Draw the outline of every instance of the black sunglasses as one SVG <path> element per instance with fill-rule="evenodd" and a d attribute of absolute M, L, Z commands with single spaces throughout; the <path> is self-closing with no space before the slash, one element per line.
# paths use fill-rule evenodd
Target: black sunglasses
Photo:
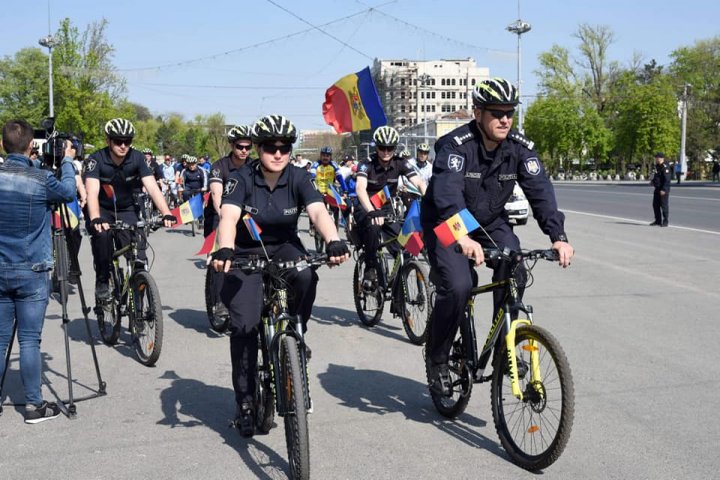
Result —
<path fill-rule="evenodd" d="M 486 108 L 483 110 L 490 113 L 492 117 L 499 120 L 506 116 L 508 119 L 512 119 L 515 113 L 515 109 L 506 110 L 492 109 Z"/>
<path fill-rule="evenodd" d="M 131 138 L 116 138 L 112 139 L 111 138 L 112 143 L 117 146 L 123 146 L 121 145 L 131 146 L 133 139 Z"/>
<path fill-rule="evenodd" d="M 247 145 L 235 144 L 234 147 L 239 150 L 245 150 L 249 151 L 252 149 L 252 145 Z"/>
<path fill-rule="evenodd" d="M 384 151 L 393 151 L 397 148 L 394 146 L 382 146 L 378 145 L 376 148 L 379 150 Z"/>
<path fill-rule="evenodd" d="M 288 154 L 292 149 L 292 145 L 285 144 L 280 146 L 273 144 L 263 144 L 262 148 L 264 152 L 273 155 L 279 150 L 281 154 Z"/>

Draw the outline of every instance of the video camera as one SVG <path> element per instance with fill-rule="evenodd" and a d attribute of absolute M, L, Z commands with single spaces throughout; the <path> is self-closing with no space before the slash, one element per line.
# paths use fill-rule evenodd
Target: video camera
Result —
<path fill-rule="evenodd" d="M 55 117 L 47 117 L 41 124 L 46 133 L 46 141 L 42 146 L 43 161 L 46 167 L 52 169 L 58 169 L 65 155 L 65 140 L 70 141 L 75 152 L 74 159 L 82 160 L 84 155 L 83 143 L 77 136 L 70 134 L 56 131 L 54 126 L 55 122 Z"/>

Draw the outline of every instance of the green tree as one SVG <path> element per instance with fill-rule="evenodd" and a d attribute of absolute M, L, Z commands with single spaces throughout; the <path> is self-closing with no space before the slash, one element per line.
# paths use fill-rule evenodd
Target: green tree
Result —
<path fill-rule="evenodd" d="M 580 104 L 575 100 L 562 98 L 557 96 L 550 96 L 536 100 L 528 109 L 524 126 L 527 136 L 535 141 L 535 149 L 543 158 L 548 171 L 557 171 L 558 168 L 567 166 L 566 161 L 580 153 L 582 145 L 582 138 L 580 112 Z"/>
<path fill-rule="evenodd" d="M 6 57 L 0 60 L 0 120 L 3 124 L 12 118 L 22 118 L 38 128 L 42 119 L 47 116 L 49 110 L 48 77 L 48 59 L 39 48 L 25 48 L 17 52 L 14 57 Z"/>

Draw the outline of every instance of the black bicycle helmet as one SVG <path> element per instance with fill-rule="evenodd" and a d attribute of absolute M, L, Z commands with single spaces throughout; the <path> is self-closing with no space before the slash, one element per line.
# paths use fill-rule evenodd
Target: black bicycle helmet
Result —
<path fill-rule="evenodd" d="M 251 140 L 252 136 L 251 127 L 246 125 L 239 125 L 232 128 L 227 134 L 228 141 L 233 142 L 242 139 L 246 139 Z"/>
<path fill-rule="evenodd" d="M 376 145 L 380 146 L 389 147 L 394 147 L 398 144 L 399 140 L 399 135 L 397 131 L 393 127 L 387 126 L 381 126 L 375 130 L 373 135 L 373 139 Z"/>
<path fill-rule="evenodd" d="M 298 135 L 297 130 L 293 123 L 285 117 L 280 115 L 269 115 L 258 119 L 252 127 L 251 138 L 254 143 L 259 144 L 278 140 L 293 143 L 297 140 Z"/>
<path fill-rule="evenodd" d="M 332 155 L 333 152 L 332 147 L 328 146 L 325 146 L 321 148 L 320 151 L 321 154 L 325 154 Z"/>
<path fill-rule="evenodd" d="M 132 123 L 128 120 L 120 118 L 116 118 L 109 121 L 105 124 L 104 132 L 108 138 L 133 138 L 135 135 L 135 129 Z"/>
<path fill-rule="evenodd" d="M 483 107 L 487 105 L 505 105 L 516 106 L 519 102 L 519 97 L 517 89 L 511 83 L 501 77 L 496 77 L 491 79 L 482 81 L 475 86 L 472 94 L 473 104 L 477 107 Z"/>

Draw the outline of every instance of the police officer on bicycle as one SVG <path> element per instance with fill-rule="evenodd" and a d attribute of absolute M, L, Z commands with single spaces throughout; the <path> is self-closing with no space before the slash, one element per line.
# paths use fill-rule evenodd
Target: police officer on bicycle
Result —
<path fill-rule="evenodd" d="M 472 287 L 474 272 L 467 258 L 473 259 L 476 267 L 484 261 L 483 248 L 498 247 L 519 250 L 521 245 L 509 222 L 504 205 L 511 195 L 516 180 L 524 190 L 540 227 L 552 242 L 552 248 L 559 252 L 560 265 L 567 267 L 574 253 L 573 247 L 567 242 L 564 226 L 564 216 L 558 209 L 553 188 L 533 147 L 533 142 L 511 128 L 515 108 L 519 101 L 517 89 L 505 79 L 493 78 L 479 83 L 473 90 L 474 120 L 441 137 L 435 145 L 436 156 L 428 191 L 422 201 L 421 219 L 433 277 L 437 290 L 429 338 L 430 388 L 437 394 L 450 395 L 451 387 L 447 362 L 450 349 Z M 483 228 L 457 239 L 457 247 L 443 248 L 433 231 L 434 227 L 466 207 Z M 517 268 L 515 275 L 522 295 L 526 279 L 524 268 Z M 494 269 L 493 281 L 505 278 L 510 274 L 488 265 Z M 495 303 L 502 301 L 501 292 L 495 292 Z"/>
<path fill-rule="evenodd" d="M 356 190 L 358 204 L 354 211 L 354 220 L 359 228 L 361 245 L 365 253 L 366 269 L 364 273 L 363 283 L 369 288 L 373 287 L 378 280 L 377 271 L 377 257 L 376 253 L 380 247 L 380 232 L 384 229 L 389 235 L 396 235 L 399 231 L 398 225 L 384 227 L 384 217 L 392 211 L 390 199 L 380 208 L 375 208 L 370 199 L 387 186 L 391 197 L 396 194 L 400 175 L 405 176 L 411 184 L 420 190 L 424 195 L 426 186 L 409 163 L 395 154 L 396 148 L 399 141 L 399 134 L 395 129 L 389 126 L 381 126 L 374 132 L 373 137 L 377 151 L 371 155 L 370 160 L 359 164 L 356 175 Z"/>
<path fill-rule="evenodd" d="M 206 192 L 208 184 L 208 174 L 206 170 L 198 167 L 198 159 L 194 156 L 188 156 L 186 163 L 186 168 L 181 172 L 180 177 L 181 181 L 179 189 L 183 201 L 187 201 L 195 195 L 197 194 Z"/>
<path fill-rule="evenodd" d="M 296 128 L 287 118 L 277 115 L 261 117 L 253 126 L 251 134 L 260 157 L 259 162 L 234 171 L 225 185 L 218 234 L 219 249 L 213 256 L 213 265 L 217 270 L 226 272 L 221 298 L 230 312 L 230 344 L 233 384 L 237 406 L 236 425 L 243 436 L 253 436 L 255 427 L 254 420 L 259 325 L 263 303 L 262 279 L 260 274 L 247 274 L 239 270 L 229 271 L 233 258 L 267 254 L 273 260 L 295 260 L 307 254 L 298 236 L 298 220 L 302 207 L 306 209 L 308 216 L 327 243 L 327 252 L 330 263 L 339 264 L 350 258 L 347 246 L 339 240 L 338 233 L 323 204 L 323 200 L 307 171 L 289 166 L 292 147 L 298 136 Z M 307 324 L 315 297 L 318 278 L 313 269 L 299 270 L 286 275 L 289 286 L 291 315 L 300 315 L 304 325 Z M 262 230 L 262 245 L 251 236 L 242 219 L 248 213 Z"/>
<path fill-rule="evenodd" d="M 96 275 L 95 295 L 98 300 L 103 301 L 110 297 L 109 284 L 111 255 L 113 250 L 112 239 L 109 229 L 109 224 L 119 220 L 131 225 L 136 225 L 138 220 L 138 209 L 133 196 L 134 190 L 144 187 L 163 216 L 164 226 L 169 227 L 177 221 L 171 214 L 162 194 L 142 154 L 131 147 L 136 130 L 130 121 L 120 118 L 116 118 L 107 122 L 104 128 L 107 146 L 91 154 L 86 162 L 85 173 L 85 184 L 87 192 L 87 204 L 88 214 L 86 227 L 91 236 L 91 243 Z M 123 245 L 130 243 L 129 232 L 120 232 L 119 236 Z M 140 248 L 138 258 L 143 261 L 147 259 L 144 249 Z M 140 238 L 140 244 L 145 243 Z"/>

